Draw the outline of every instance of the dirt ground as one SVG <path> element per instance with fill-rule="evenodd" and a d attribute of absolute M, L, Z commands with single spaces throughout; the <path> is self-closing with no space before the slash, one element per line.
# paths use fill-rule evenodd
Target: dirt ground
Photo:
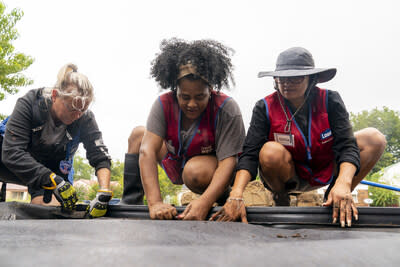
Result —
<path fill-rule="evenodd" d="M 247 185 L 243 195 L 244 201 L 246 206 L 275 206 L 275 204 L 272 197 L 272 193 L 264 187 L 260 181 L 252 181 Z M 308 207 L 317 206 L 321 206 L 323 202 L 323 196 L 318 194 L 316 190 L 304 193 L 297 196 L 291 196 L 291 206 Z M 197 199 L 199 195 L 191 192 L 187 192 L 182 195 L 181 202 L 182 205 L 188 205 L 192 200 Z"/>

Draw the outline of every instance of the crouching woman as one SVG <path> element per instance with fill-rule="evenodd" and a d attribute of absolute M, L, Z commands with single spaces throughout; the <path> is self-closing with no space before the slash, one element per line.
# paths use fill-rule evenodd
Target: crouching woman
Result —
<path fill-rule="evenodd" d="M 147 121 L 147 127 L 138 127 L 134 129 L 129 139 L 129 146 L 125 161 L 124 186 L 127 185 L 122 201 L 132 200 L 131 204 L 138 204 L 141 199 L 132 197 L 140 195 L 140 181 L 142 181 L 152 219 L 173 219 L 177 214 L 175 207 L 162 201 L 158 179 L 157 163 L 161 164 L 169 178 L 175 184 L 184 184 L 192 191 L 201 195 L 199 199 L 192 201 L 178 218 L 185 220 L 204 220 L 215 201 L 223 204 L 228 194 L 228 187 L 231 182 L 238 155 L 241 151 L 245 133 L 240 109 L 234 100 L 219 90 L 224 86 L 228 87 L 232 66 L 229 54 L 229 49 L 216 41 L 208 40 L 203 40 L 188 42 L 176 39 L 172 39 L 161 43 L 161 51 L 152 63 L 151 74 L 163 89 L 170 89 L 170 91 L 161 95 L 154 103 Z"/>
<path fill-rule="evenodd" d="M 105 214 L 108 202 L 112 195 L 110 188 L 110 167 L 111 159 L 104 144 L 93 113 L 88 109 L 93 99 L 93 88 L 87 77 L 77 71 L 77 67 L 72 64 L 65 64 L 58 73 L 57 81 L 54 87 L 30 90 L 27 94 L 18 100 L 6 125 L 5 135 L 1 138 L 2 150 L 0 168 L 0 181 L 9 182 L 28 186 L 28 190 L 31 196 L 31 203 L 43 205 L 50 201 L 53 193 L 57 200 L 62 205 L 63 209 L 69 211 L 74 210 L 77 199 L 76 192 L 73 186 L 73 156 L 78 147 L 79 143 L 83 143 L 90 165 L 94 167 L 98 178 L 100 188 L 95 199 L 91 202 L 89 213 L 90 217 L 98 217 Z"/>

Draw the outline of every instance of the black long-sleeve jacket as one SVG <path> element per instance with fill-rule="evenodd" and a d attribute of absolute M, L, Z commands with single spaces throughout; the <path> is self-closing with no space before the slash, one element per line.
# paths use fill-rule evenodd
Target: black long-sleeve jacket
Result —
<path fill-rule="evenodd" d="M 60 161 L 65 159 L 67 145 L 79 132 L 79 141 L 82 142 L 86 150 L 86 156 L 91 166 L 97 170 L 101 168 L 106 168 L 110 169 L 111 161 L 108 151 L 102 140 L 102 135 L 98 128 L 94 115 L 90 110 L 86 111 L 79 119 L 67 126 L 65 135 L 60 143 L 48 145 L 43 144 L 40 137 L 43 127 L 48 119 L 50 110 L 52 104 L 50 100 L 43 97 L 43 88 L 30 90 L 25 96 L 19 98 L 7 123 L 6 130 L 2 146 L 2 163 L 22 181 L 26 184 L 34 188 L 38 188 L 50 182 L 49 175 L 53 172 L 65 178 L 67 177 L 59 169 Z M 77 150 L 79 142 L 71 150 L 71 155 Z"/>
<path fill-rule="evenodd" d="M 355 165 L 357 169 L 356 173 L 358 173 L 360 166 L 360 153 L 351 126 L 348 113 L 342 100 L 338 92 L 334 91 L 328 90 L 328 118 L 334 139 L 333 150 L 335 156 L 335 160 L 338 167 L 343 162 L 349 162 Z M 253 179 L 256 179 L 259 162 L 259 153 L 262 147 L 268 140 L 270 124 L 266 114 L 265 102 L 261 98 L 255 105 L 252 116 L 250 126 L 248 130 L 243 148 L 243 152 L 238 161 L 237 170 L 245 169 L 249 171 Z M 304 134 L 308 137 L 308 106 L 306 103 L 294 118 Z M 292 113 L 296 110 L 289 102 L 285 100 L 285 104 L 291 109 Z M 312 101 L 313 95 L 311 91 L 307 102 Z"/>

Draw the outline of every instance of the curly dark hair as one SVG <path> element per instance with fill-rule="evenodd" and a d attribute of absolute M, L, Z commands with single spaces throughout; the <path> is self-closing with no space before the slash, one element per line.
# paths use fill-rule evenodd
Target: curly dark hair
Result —
<path fill-rule="evenodd" d="M 178 84 L 179 66 L 184 65 L 190 62 L 195 68 L 200 77 L 194 75 L 190 75 L 192 79 L 200 79 L 204 77 L 212 88 L 218 91 L 223 87 L 229 88 L 229 79 L 234 86 L 234 81 L 232 72 L 233 66 L 229 55 L 234 53 L 234 50 L 214 40 L 198 40 L 190 42 L 181 39 L 171 38 L 171 39 L 162 41 L 160 45 L 161 52 L 157 54 L 155 59 L 151 62 L 151 74 L 163 89 L 170 89 L 175 92 Z"/>

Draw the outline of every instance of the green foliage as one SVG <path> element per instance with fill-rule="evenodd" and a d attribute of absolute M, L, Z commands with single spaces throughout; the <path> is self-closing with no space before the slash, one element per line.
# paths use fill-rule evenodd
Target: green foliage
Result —
<path fill-rule="evenodd" d="M 90 187 L 88 195 L 88 200 L 93 200 L 96 196 L 97 192 L 99 188 L 99 184 L 97 183 L 96 183 L 91 186 Z"/>
<path fill-rule="evenodd" d="M 113 193 L 113 198 L 117 198 L 121 199 L 123 191 L 123 188 L 122 183 L 118 183 L 117 185 L 113 185 L 112 184 L 111 189 Z"/>
<path fill-rule="evenodd" d="M 376 165 L 373 169 L 371 173 L 375 173 L 383 168 L 393 164 L 396 162 L 400 161 L 400 116 L 399 112 L 390 109 L 384 106 L 383 109 L 378 109 L 376 108 L 369 111 L 363 111 L 357 114 L 351 113 L 350 117 L 351 123 L 352 121 L 354 132 L 364 128 L 369 127 L 374 127 L 381 131 L 385 136 L 387 141 L 387 145 L 383 155 Z"/>
<path fill-rule="evenodd" d="M 78 187 L 74 187 L 76 191 L 77 195 L 77 197 L 79 201 L 88 200 L 88 193 L 84 186 L 76 186 Z"/>
<path fill-rule="evenodd" d="M 181 190 L 182 186 L 180 185 L 174 185 L 167 176 L 163 169 L 159 166 L 158 167 L 158 175 L 160 187 L 161 194 L 163 199 L 166 199 L 166 196 L 169 196 L 171 204 L 176 204 L 171 202 L 172 200 L 173 202 L 173 197 L 177 195 L 177 193 Z M 175 201 L 177 205 L 178 204 L 177 197 Z"/>
<path fill-rule="evenodd" d="M 172 195 L 174 196 L 168 197 L 168 203 L 171 204 L 176 205 L 174 206 L 179 206 L 179 204 L 180 204 L 178 200 L 178 196 L 176 195 Z"/>
<path fill-rule="evenodd" d="M 160 189 L 163 200 L 168 200 L 172 204 L 178 205 L 177 194 L 180 190 L 182 186 L 178 185 L 174 185 L 169 179 L 162 168 L 158 165 L 158 170 Z M 123 190 L 123 182 L 124 164 L 118 160 L 116 161 L 112 161 L 111 172 L 111 181 L 116 181 L 120 184 L 112 186 L 113 196 L 115 198 L 121 198 Z M 87 160 L 83 158 L 78 155 L 74 156 L 74 180 L 85 179 L 89 181 L 94 174 L 94 169 L 88 164 Z M 90 187 L 89 193 L 82 191 L 82 190 L 78 192 L 78 198 L 81 200 L 93 199 L 95 196 L 100 185 L 97 184 Z M 145 203 L 147 203 L 145 198 Z"/>
<path fill-rule="evenodd" d="M 371 206 L 382 207 L 389 207 L 398 206 L 399 204 L 399 196 L 400 196 L 397 192 L 390 190 L 376 187 L 372 186 L 369 186 L 368 191 L 370 195 L 370 197 L 373 201 L 371 205 Z M 378 172 L 369 176 L 368 179 L 369 181 L 374 182 L 383 183 L 378 180 L 382 176 L 382 172 Z"/>
<path fill-rule="evenodd" d="M 73 166 L 74 170 L 74 180 L 84 179 L 89 181 L 94 174 L 94 168 L 89 165 L 87 160 L 83 158 L 78 155 L 75 155 L 74 158 Z"/>
<path fill-rule="evenodd" d="M 6 5 L 0 1 L 0 88 L 1 86 L 0 95 L 0 100 L 3 100 L 6 94 L 14 94 L 18 91 L 18 87 L 26 86 L 32 84 L 32 80 L 24 76 L 21 72 L 27 69 L 33 62 L 33 58 L 22 53 L 16 52 L 12 42 L 20 36 L 15 28 L 16 23 L 23 17 L 23 11 L 14 8 L 10 13 L 5 13 Z"/>
<path fill-rule="evenodd" d="M 124 170 L 124 163 L 120 162 L 119 160 L 115 161 L 112 161 L 111 172 L 111 181 L 117 181 L 121 183 L 122 185 Z"/>

